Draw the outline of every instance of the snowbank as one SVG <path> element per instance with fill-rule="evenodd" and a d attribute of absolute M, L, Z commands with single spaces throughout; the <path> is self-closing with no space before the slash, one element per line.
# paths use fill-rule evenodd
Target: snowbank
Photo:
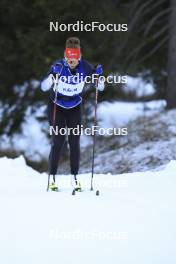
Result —
<path fill-rule="evenodd" d="M 71 197 L 71 188 L 65 184 L 60 193 L 49 193 L 45 191 L 47 179 L 47 174 L 40 174 L 26 166 L 23 157 L 12 160 L 5 158 L 0 159 L 1 180 L 0 191 L 1 220 L 0 231 L 0 262 L 4 264 L 23 264 L 74 263 L 78 264 L 117 263 L 137 263 L 174 264 L 176 260 L 175 245 L 176 226 L 175 228 L 176 215 L 175 204 L 176 194 L 175 190 L 176 182 L 175 172 L 176 168 L 176 161 L 172 161 L 161 171 L 156 172 L 134 173 L 113 176 L 100 174 L 95 175 L 95 188 L 100 188 L 101 196 L 97 197 L 92 192 L 86 191 Z M 69 177 L 60 175 L 56 180 L 62 187 L 64 182 L 70 183 Z M 90 174 L 84 174 L 79 176 L 82 183 L 86 179 L 90 178 Z"/>
<path fill-rule="evenodd" d="M 102 103 L 98 105 L 97 116 L 99 120 L 99 124 L 100 126 L 105 128 L 112 127 L 121 127 L 125 126 L 129 122 L 136 119 L 138 117 L 145 115 L 152 115 L 161 111 L 165 108 L 166 104 L 166 100 L 154 100 L 156 101 L 152 101 L 143 103 L 139 102 L 135 103 L 127 102 L 102 102 Z"/>
<path fill-rule="evenodd" d="M 138 98 L 145 96 L 153 95 L 155 93 L 154 84 L 152 80 L 148 81 L 145 81 L 144 78 L 140 77 L 141 76 L 135 77 L 133 77 L 128 75 L 127 78 L 127 84 L 123 86 L 123 88 L 124 92 L 128 94 L 129 93 L 133 93 Z"/>
<path fill-rule="evenodd" d="M 8 150 L 15 151 L 18 153 L 24 153 L 26 158 L 30 159 L 29 160 L 37 162 L 44 158 L 48 157 L 50 146 L 49 140 L 46 133 L 47 128 L 49 132 L 49 126 L 48 122 L 40 121 L 39 122 L 38 118 L 43 118 L 45 114 L 46 108 L 46 106 L 41 106 L 37 108 L 28 107 L 25 114 L 25 119 L 23 123 L 22 124 L 22 131 L 21 133 L 17 133 L 10 137 L 8 137 L 4 134 L 1 138 L 1 150 Z"/>

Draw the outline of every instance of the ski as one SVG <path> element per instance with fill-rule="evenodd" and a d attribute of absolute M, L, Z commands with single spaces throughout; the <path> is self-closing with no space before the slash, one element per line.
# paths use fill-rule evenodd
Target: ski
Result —
<path fill-rule="evenodd" d="M 80 189 L 82 190 L 73 189 L 71 193 L 73 196 L 79 194 L 77 193 L 87 192 L 91 192 L 93 191 L 92 190 L 88 190 Z M 49 188 L 48 192 L 65 192 L 63 190 L 59 188 L 55 188 L 51 189 Z M 96 196 L 99 196 L 100 195 L 100 191 L 98 190 L 94 191 L 93 192 L 93 194 L 94 192 Z"/>
<path fill-rule="evenodd" d="M 88 191 L 92 192 L 92 190 L 84 190 L 78 191 L 74 189 L 72 191 L 72 195 L 76 195 L 76 193 L 84 192 Z M 99 196 L 100 195 L 100 191 L 98 190 L 96 190 L 95 193 L 96 196 Z"/>

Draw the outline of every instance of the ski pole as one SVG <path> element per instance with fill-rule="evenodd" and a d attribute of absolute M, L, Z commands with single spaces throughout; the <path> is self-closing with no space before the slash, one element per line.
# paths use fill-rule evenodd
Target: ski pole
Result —
<path fill-rule="evenodd" d="M 91 189 L 89 190 L 93 191 L 93 183 L 94 169 L 94 165 L 95 149 L 95 142 L 96 136 L 94 132 L 93 137 L 93 145 L 92 160 L 92 167 L 91 182 Z M 94 116 L 94 127 L 96 126 L 97 118 L 97 112 L 98 96 L 98 81 L 99 79 L 97 75 L 96 82 L 96 88 L 95 101 Z"/>
<path fill-rule="evenodd" d="M 56 74 L 56 78 L 55 79 L 53 75 L 54 83 L 53 91 L 54 89 L 55 91 L 54 106 L 53 112 L 53 116 L 52 123 L 53 127 L 55 127 L 56 115 L 56 103 L 57 99 L 58 85 L 58 80 L 61 74 L 63 67 L 64 66 L 60 63 L 57 64 L 62 66 L 61 67 L 60 72 Z M 48 177 L 47 192 L 49 189 L 50 177 L 50 173 L 48 173 Z M 55 175 L 53 175 L 53 180 L 55 183 Z"/>
<path fill-rule="evenodd" d="M 56 74 L 56 79 L 54 80 L 55 94 L 54 104 L 53 117 L 53 128 L 55 126 L 56 112 L 56 106 L 57 96 L 57 92 L 58 78 L 58 74 Z"/>

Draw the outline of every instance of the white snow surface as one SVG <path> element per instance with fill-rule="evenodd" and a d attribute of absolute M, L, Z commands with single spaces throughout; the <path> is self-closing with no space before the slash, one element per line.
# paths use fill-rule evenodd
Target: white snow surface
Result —
<path fill-rule="evenodd" d="M 132 76 L 127 75 L 127 81 L 126 85 L 123 86 L 124 91 L 127 93 L 131 92 L 135 93 L 136 97 L 139 98 L 143 96 L 146 96 L 154 94 L 155 92 L 154 84 L 152 80 L 148 81 L 144 81 L 146 80 L 141 76 L 134 77 Z"/>
<path fill-rule="evenodd" d="M 0 228 L 0 263 L 7 264 L 44 264 L 69 263 L 82 264 L 127 263 L 144 264 L 153 263 L 157 264 L 176 263 L 175 241 L 176 237 L 176 211 L 175 207 L 176 191 L 176 161 L 171 161 L 162 171 L 123 174 L 119 175 L 104 174 L 96 174 L 94 179 L 95 189 L 99 188 L 101 194 L 98 198 L 94 192 L 87 191 L 71 196 L 70 176 L 58 175 L 57 182 L 61 187 L 61 192 L 46 192 L 47 175 L 38 173 L 26 165 L 24 158 L 21 156 L 15 159 L 0 158 L 1 179 L 0 190 L 1 221 Z M 81 174 L 78 179 L 88 188 L 87 183 L 90 183 L 90 174 Z"/>
<path fill-rule="evenodd" d="M 25 121 L 22 125 L 22 134 L 15 134 L 12 139 L 12 143 L 14 147 L 17 151 L 24 151 L 26 155 L 30 160 L 39 161 L 40 161 L 41 157 L 44 158 L 48 156 L 50 146 L 49 141 L 46 136 L 43 130 L 45 127 L 49 127 L 48 123 L 46 122 L 39 122 L 36 117 L 42 117 L 44 112 L 46 108 L 45 104 L 44 106 L 38 108 L 36 112 L 32 114 L 32 108 L 30 107 L 29 106 L 26 112 Z"/>
<path fill-rule="evenodd" d="M 104 128 L 115 127 L 124 127 L 129 121 L 133 121 L 134 120 L 138 117 L 145 115 L 152 115 L 161 111 L 165 108 L 166 104 L 166 100 L 152 100 L 154 101 L 147 102 L 141 103 L 143 102 L 138 102 L 134 103 L 130 102 L 122 102 L 118 101 L 112 102 L 103 102 L 98 105 L 97 116 L 99 121 L 99 125 Z"/>
<path fill-rule="evenodd" d="M 24 153 L 27 158 L 33 161 L 39 161 L 43 158 L 49 157 L 48 156 L 50 148 L 50 143 L 47 137 L 46 138 L 45 130 L 49 131 L 49 125 L 46 121 L 41 122 L 36 118 L 40 118 L 45 115 L 46 105 L 38 107 L 34 112 L 32 108 L 33 107 L 28 107 L 25 114 L 25 119 L 23 123 L 22 124 L 22 132 L 20 133 L 15 133 L 13 136 L 9 137 L 5 134 L 4 135 L 0 137 L 0 146 L 2 150 L 9 150 L 7 149 L 13 150 Z"/>

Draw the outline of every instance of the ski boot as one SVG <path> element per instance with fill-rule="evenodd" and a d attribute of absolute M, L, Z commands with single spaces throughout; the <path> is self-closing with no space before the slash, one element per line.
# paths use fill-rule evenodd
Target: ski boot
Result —
<path fill-rule="evenodd" d="M 76 192 L 81 192 L 82 191 L 81 187 L 81 183 L 79 181 L 78 183 L 77 176 L 78 175 L 73 175 L 74 179 L 74 184 L 72 180 L 72 185 L 74 189 L 74 192 L 78 191 Z"/>
<path fill-rule="evenodd" d="M 79 182 L 75 185 L 74 189 L 75 191 L 80 192 L 82 191 L 81 187 L 81 183 Z"/>
<path fill-rule="evenodd" d="M 53 182 L 49 184 L 49 190 L 52 191 L 56 191 L 57 192 L 58 191 L 58 187 L 55 182 Z"/>

